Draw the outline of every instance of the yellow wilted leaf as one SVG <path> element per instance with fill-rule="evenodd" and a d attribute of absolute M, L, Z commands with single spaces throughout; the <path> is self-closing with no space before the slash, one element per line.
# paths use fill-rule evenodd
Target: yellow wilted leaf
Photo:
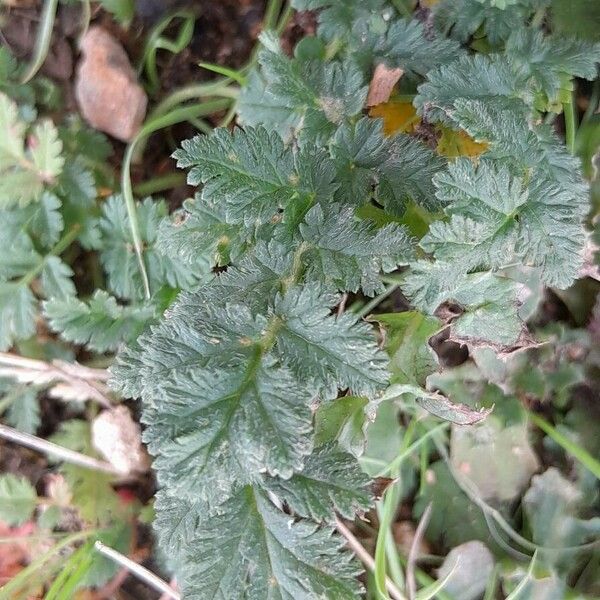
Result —
<path fill-rule="evenodd" d="M 416 110 L 412 103 L 407 101 L 394 101 L 393 99 L 388 102 L 372 107 L 369 111 L 369 115 L 374 118 L 378 117 L 383 119 L 384 127 L 384 134 L 389 136 L 399 132 L 408 133 L 413 132 L 420 121 L 420 117 L 417 115 Z"/>
<path fill-rule="evenodd" d="M 440 129 L 442 133 L 437 145 L 437 152 L 441 155 L 451 158 L 464 157 L 476 157 L 487 151 L 489 145 L 485 142 L 477 142 L 463 130 L 454 130 L 441 126 Z"/>

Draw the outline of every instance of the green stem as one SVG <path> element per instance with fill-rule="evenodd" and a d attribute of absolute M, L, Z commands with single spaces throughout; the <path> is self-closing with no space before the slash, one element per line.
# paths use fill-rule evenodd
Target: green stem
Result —
<path fill-rule="evenodd" d="M 400 14 L 407 18 L 411 18 L 412 14 L 412 12 L 405 4 L 403 0 L 392 0 L 392 2 L 394 6 Z"/>
<path fill-rule="evenodd" d="M 566 146 L 571 154 L 575 154 L 575 144 L 577 125 L 577 120 L 575 108 L 575 92 L 573 92 L 570 101 L 563 104 L 563 108 L 565 123 Z"/>
<path fill-rule="evenodd" d="M 390 285 L 386 290 L 374 298 L 370 301 L 358 312 L 358 316 L 361 318 L 365 317 L 385 299 L 398 289 L 400 285 L 399 283 L 395 283 Z"/>
<path fill-rule="evenodd" d="M 277 22 L 277 18 L 281 11 L 282 5 L 282 0 L 269 0 L 268 4 L 266 8 L 263 20 L 263 30 L 269 30 L 274 28 Z"/>
<path fill-rule="evenodd" d="M 121 176 L 121 189 L 125 202 L 133 244 L 137 259 L 145 295 L 148 300 L 151 295 L 148 277 L 143 255 L 143 247 L 133 193 L 130 171 L 132 159 L 137 144 L 153 133 L 159 130 L 187 120 L 191 117 L 199 117 L 214 113 L 227 107 L 230 101 L 225 99 L 221 99 L 183 107 L 175 109 L 161 116 L 148 120 L 127 147 L 124 157 Z"/>
<path fill-rule="evenodd" d="M 375 556 L 375 579 L 377 592 L 381 600 L 390 600 L 386 590 L 386 564 L 391 559 L 387 557 L 387 550 L 389 547 L 388 537 L 392 537 L 391 528 L 397 508 L 401 498 L 401 486 L 400 481 L 397 481 L 389 487 L 385 493 L 384 499 L 380 502 L 378 508 L 381 512 L 380 525 L 376 543 Z M 413 418 L 407 428 L 401 444 L 400 453 L 402 455 L 406 451 L 410 444 L 414 435 L 417 425 L 417 419 Z M 391 472 L 391 476 L 398 478 L 400 473 L 400 465 Z M 399 561 L 400 559 L 394 543 L 392 559 Z"/>
<path fill-rule="evenodd" d="M 27 83 L 35 76 L 45 61 L 49 50 L 58 4 L 58 0 L 45 0 L 40 20 L 34 51 L 33 58 L 22 79 L 22 83 Z"/>
<path fill-rule="evenodd" d="M 182 172 L 172 172 L 167 174 L 155 177 L 149 180 L 133 186 L 133 190 L 136 196 L 141 197 L 148 196 L 186 184 L 186 175 Z"/>
<path fill-rule="evenodd" d="M 0 600 L 8 600 L 16 597 L 17 592 L 22 591 L 22 589 L 32 577 L 38 569 L 43 567 L 62 550 L 75 543 L 88 538 L 98 533 L 98 529 L 76 533 L 67 537 L 53 546 L 50 550 L 32 562 L 0 589 Z"/>
<path fill-rule="evenodd" d="M 598 107 L 600 100 L 600 79 L 596 79 L 594 83 L 592 94 L 589 100 L 589 102 L 581 122 L 583 124 L 587 123 L 592 117 L 596 111 Z"/>
<path fill-rule="evenodd" d="M 280 37 L 287 26 L 293 15 L 294 11 L 293 7 L 288 4 L 285 8 L 275 29 L 277 35 Z"/>
<path fill-rule="evenodd" d="M 18 283 L 22 285 L 29 285 L 37 276 L 41 272 L 45 265 L 48 257 L 53 256 L 58 256 L 73 243 L 79 234 L 81 228 L 81 224 L 75 224 L 55 245 L 40 261 L 37 265 L 20 278 Z"/>
<path fill-rule="evenodd" d="M 168 96 L 156 106 L 152 113 L 148 116 L 148 122 L 167 113 L 175 107 L 189 100 L 214 96 L 235 99 L 239 96 L 239 88 L 232 86 L 232 78 L 222 78 L 209 83 L 193 84 L 179 89 Z"/>
<path fill-rule="evenodd" d="M 600 479 L 600 462 L 596 459 L 583 448 L 558 431 L 548 422 L 536 413 L 530 412 L 528 414 L 531 421 L 569 454 L 589 470 L 596 478 Z"/>
<path fill-rule="evenodd" d="M 425 587 L 432 585 L 436 581 L 422 570 L 417 567 L 416 566 L 415 570 L 415 577 L 420 586 Z M 438 590 L 436 594 L 437 600 L 457 600 L 452 596 L 448 595 L 447 593 L 442 590 Z M 407 565 L 407 559 L 401 557 L 400 559 L 402 564 L 405 566 Z"/>
<path fill-rule="evenodd" d="M 546 6 L 541 6 L 543 7 L 538 8 L 533 17 L 531 23 L 531 27 L 535 28 L 539 28 L 542 24 L 545 18 L 546 14 Z"/>

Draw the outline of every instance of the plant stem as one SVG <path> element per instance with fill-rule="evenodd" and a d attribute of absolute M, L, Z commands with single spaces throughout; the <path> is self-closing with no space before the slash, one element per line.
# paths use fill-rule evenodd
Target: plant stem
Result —
<path fill-rule="evenodd" d="M 35 76 L 45 61 L 49 50 L 58 4 L 58 0 L 45 0 L 41 16 L 32 60 L 23 77 L 21 83 L 27 83 Z"/>
<path fill-rule="evenodd" d="M 404 0 L 392 0 L 392 3 L 399 13 L 405 17 L 409 18 L 412 16 L 412 12 L 409 9 L 404 2 Z"/>
<path fill-rule="evenodd" d="M 58 256 L 73 243 L 79 234 L 81 227 L 79 224 L 75 224 L 55 245 L 45 256 L 43 256 L 38 265 L 37 265 L 20 278 L 19 284 L 28 285 L 35 279 L 45 266 L 47 258 L 51 256 Z"/>
<path fill-rule="evenodd" d="M 374 572 L 375 570 L 375 562 L 373 558 L 362 545 L 358 540 L 340 519 L 336 517 L 336 527 L 340 533 L 347 541 L 350 548 L 366 567 L 369 571 Z M 390 595 L 394 600 L 406 600 L 405 596 L 402 593 L 389 578 L 386 578 L 385 584 L 386 588 Z"/>
<path fill-rule="evenodd" d="M 186 175 L 182 172 L 173 172 L 158 176 L 139 184 L 133 186 L 133 190 L 136 196 L 140 197 L 149 196 L 159 192 L 186 184 Z"/>
<path fill-rule="evenodd" d="M 148 118 L 147 121 L 151 121 L 167 113 L 175 107 L 189 100 L 194 99 L 210 97 L 216 97 L 236 99 L 239 94 L 239 89 L 231 85 L 233 80 L 227 77 L 208 83 L 194 84 L 181 88 L 170 95 L 158 104 Z"/>
<path fill-rule="evenodd" d="M 600 479 L 600 462 L 596 459 L 583 448 L 568 438 L 557 430 L 548 422 L 536 413 L 530 412 L 528 414 L 533 423 L 543 431 L 554 441 L 559 445 L 569 454 L 584 466 L 598 479 Z"/>
<path fill-rule="evenodd" d="M 577 125 L 577 121 L 575 107 L 575 90 L 572 94 L 570 101 L 563 104 L 563 108 L 565 123 L 565 127 L 566 145 L 568 150 L 571 154 L 575 154 L 575 144 Z"/>
<path fill-rule="evenodd" d="M 7 600 L 21 597 L 16 595 L 23 587 L 36 571 L 41 568 L 56 555 L 62 550 L 75 543 L 97 534 L 97 530 L 79 532 L 71 535 L 56 544 L 47 552 L 32 562 L 22 570 L 11 580 L 0 589 L 0 600 Z"/>
<path fill-rule="evenodd" d="M 274 28 L 277 22 L 277 18 L 281 10 L 282 4 L 282 0 L 269 0 L 268 4 L 266 8 L 263 20 L 263 30 L 268 30 Z"/>
<path fill-rule="evenodd" d="M 398 283 L 394 283 L 388 287 L 385 291 L 380 294 L 367 303 L 358 313 L 359 318 L 365 317 L 385 299 L 391 295 L 395 291 L 399 288 L 400 284 Z"/>
<path fill-rule="evenodd" d="M 175 600 L 180 600 L 181 596 L 167 583 L 150 571 L 122 554 L 98 541 L 95 541 L 95 549 L 102 554 L 115 562 L 119 565 L 128 569 L 130 573 L 156 590 Z"/>
<path fill-rule="evenodd" d="M 288 24 L 293 15 L 294 11 L 293 7 L 289 4 L 287 4 L 282 14 L 275 30 L 277 35 L 281 36 Z"/>
<path fill-rule="evenodd" d="M 147 272 L 144 260 L 142 242 L 133 193 L 130 171 L 132 159 L 137 145 L 151 134 L 161 129 L 186 120 L 191 117 L 197 117 L 207 115 L 227 107 L 230 101 L 225 99 L 220 99 L 175 109 L 165 114 L 148 120 L 127 147 L 124 157 L 121 176 L 121 189 L 125 202 L 133 244 L 137 259 L 146 299 L 150 299 L 151 294 Z"/>
<path fill-rule="evenodd" d="M 108 463 L 82 454 L 29 434 L 23 433 L 0 423 L 0 438 L 6 439 L 30 448 L 50 456 L 56 457 L 63 461 L 88 469 L 104 472 L 112 475 L 123 476 L 123 473 Z"/>

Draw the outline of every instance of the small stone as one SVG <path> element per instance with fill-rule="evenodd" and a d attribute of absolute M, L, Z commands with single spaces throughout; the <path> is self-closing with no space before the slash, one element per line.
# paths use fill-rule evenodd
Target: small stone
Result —
<path fill-rule="evenodd" d="M 103 28 L 96 26 L 90 28 L 82 40 L 81 49 L 83 56 L 78 65 L 75 92 L 76 98 L 83 116 L 92 127 L 125 142 L 131 141 L 140 128 L 146 112 L 147 96 L 137 81 L 137 77 L 122 46 Z"/>
<path fill-rule="evenodd" d="M 92 424 L 92 441 L 95 448 L 119 471 L 125 475 L 135 472 L 145 472 L 149 467 L 149 459 L 141 441 L 141 430 L 139 425 L 133 420 L 129 411 L 125 406 L 121 405 L 109 410 L 105 410 L 96 417 Z"/>

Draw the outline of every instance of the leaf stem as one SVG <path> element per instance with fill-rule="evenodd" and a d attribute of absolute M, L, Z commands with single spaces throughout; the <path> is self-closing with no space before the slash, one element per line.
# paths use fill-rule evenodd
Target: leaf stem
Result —
<path fill-rule="evenodd" d="M 133 192 L 139 197 L 149 196 L 156 193 L 186 184 L 186 175 L 182 172 L 173 172 L 158 176 L 133 186 Z"/>
<path fill-rule="evenodd" d="M 4 600 L 17 597 L 16 593 L 23 588 L 23 587 L 36 571 L 41 568 L 63 549 L 75 543 L 97 534 L 99 530 L 81 531 L 80 532 L 70 535 L 56 544 L 47 552 L 32 562 L 22 570 L 11 580 L 0 589 L 0 598 Z"/>
<path fill-rule="evenodd" d="M 572 155 L 575 154 L 575 145 L 577 125 L 577 120 L 575 108 L 575 90 L 571 95 L 570 101 L 564 103 L 563 108 L 565 124 L 565 129 L 566 145 L 568 150 Z"/>
<path fill-rule="evenodd" d="M 362 318 L 370 314 L 372 310 L 378 306 L 382 301 L 388 297 L 401 286 L 399 283 L 393 283 L 384 291 L 371 300 L 357 313 L 359 318 Z"/>
<path fill-rule="evenodd" d="M 598 479 L 600 479 L 600 462 L 596 459 L 583 448 L 561 433 L 549 423 L 539 415 L 530 411 L 528 414 L 531 421 L 554 441 L 584 466 Z"/>
<path fill-rule="evenodd" d="M 148 120 L 127 147 L 124 157 L 121 176 L 121 188 L 126 207 L 133 244 L 137 259 L 146 299 L 150 299 L 151 295 L 148 277 L 143 254 L 143 247 L 133 192 L 130 171 L 132 159 L 137 145 L 151 134 L 161 129 L 186 120 L 192 116 L 197 117 L 207 115 L 227 107 L 231 100 L 220 99 L 175 109 L 168 113 Z"/>
<path fill-rule="evenodd" d="M 45 265 L 49 256 L 58 256 L 72 244 L 79 234 L 81 228 L 81 224 L 74 224 L 71 228 L 55 245 L 47 254 L 43 256 L 38 264 L 20 278 L 18 282 L 21 285 L 29 285 L 37 276 L 41 272 Z"/>
<path fill-rule="evenodd" d="M 123 476 L 123 473 L 108 463 L 58 445 L 32 435 L 17 431 L 17 430 L 0 423 L 0 437 L 22 445 L 50 456 L 56 457 L 63 461 L 85 468 L 102 472 L 118 476 Z"/>
<path fill-rule="evenodd" d="M 167 583 L 150 571 L 117 551 L 107 546 L 99 541 L 95 541 L 95 548 L 96 550 L 119 565 L 126 568 L 130 573 L 156 590 L 166 595 L 174 600 L 180 600 L 181 596 Z"/>
<path fill-rule="evenodd" d="M 30 81 L 37 73 L 45 61 L 49 50 L 58 4 L 58 0 L 45 0 L 41 16 L 32 60 L 21 81 L 24 84 Z"/>
<path fill-rule="evenodd" d="M 335 520 L 336 527 L 340 533 L 347 541 L 349 547 L 361 561 L 371 572 L 375 572 L 375 562 L 373 558 L 362 545 L 359 541 L 339 518 L 337 516 Z M 386 578 L 385 584 L 386 588 L 390 595 L 394 600 L 406 600 L 406 597 L 402 593 L 389 578 Z"/>

